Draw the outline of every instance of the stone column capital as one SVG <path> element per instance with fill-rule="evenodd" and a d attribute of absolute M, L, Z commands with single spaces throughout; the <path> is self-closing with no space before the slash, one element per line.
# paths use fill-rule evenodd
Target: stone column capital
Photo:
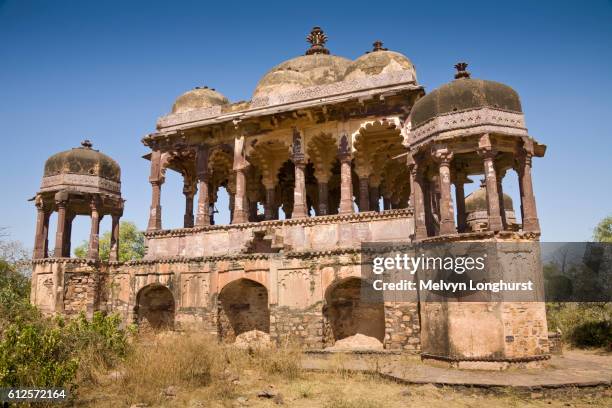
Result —
<path fill-rule="evenodd" d="M 521 171 L 523 167 L 527 166 L 531 167 L 532 165 L 533 154 L 527 150 L 521 149 L 518 153 L 515 159 L 516 165 L 518 171 Z"/>
<path fill-rule="evenodd" d="M 347 133 L 343 133 L 340 138 L 338 149 L 337 156 L 341 163 L 350 162 L 352 159 L 351 148 L 349 140 Z"/>
<path fill-rule="evenodd" d="M 61 192 L 56 193 L 54 198 L 55 200 L 55 204 L 59 207 L 64 209 L 67 205 L 69 200 L 69 196 L 68 192 L 64 191 L 59 191 Z"/>
<path fill-rule="evenodd" d="M 447 148 L 445 146 L 444 148 L 440 148 L 432 150 L 432 157 L 440 166 L 444 166 L 448 167 L 453 159 L 454 153 Z"/>
<path fill-rule="evenodd" d="M 92 196 L 89 203 L 90 210 L 93 212 L 94 211 L 98 212 L 100 208 L 101 204 L 99 197 L 95 196 Z"/>
<path fill-rule="evenodd" d="M 350 163 L 352 160 L 352 155 L 349 153 L 339 153 L 338 156 L 339 161 L 342 163 Z"/>
<path fill-rule="evenodd" d="M 304 167 L 306 166 L 306 162 L 305 155 L 301 154 L 299 155 L 295 155 L 295 154 L 291 156 L 291 160 L 295 166 L 300 167 Z"/>
<path fill-rule="evenodd" d="M 192 198 L 194 197 L 197 190 L 196 185 L 197 184 L 193 183 L 189 182 L 190 183 L 185 183 L 183 187 L 183 194 L 188 198 Z"/>

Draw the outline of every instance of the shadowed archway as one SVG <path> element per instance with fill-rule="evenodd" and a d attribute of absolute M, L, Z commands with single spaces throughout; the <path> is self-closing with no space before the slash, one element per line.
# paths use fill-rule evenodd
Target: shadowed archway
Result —
<path fill-rule="evenodd" d="M 362 285 L 363 279 L 356 277 L 348 277 L 333 284 L 326 290 L 324 314 L 329 323 L 334 342 L 357 334 L 361 334 L 378 339 L 382 344 L 385 334 L 385 325 L 384 306 L 382 293 L 374 291 L 370 285 Z"/>
<path fill-rule="evenodd" d="M 173 294 L 167 287 L 160 285 L 148 285 L 141 289 L 137 294 L 136 311 L 138 326 L 147 325 L 154 329 L 174 329 L 175 307 L 175 302 Z"/>
<path fill-rule="evenodd" d="M 242 278 L 231 282 L 222 288 L 218 298 L 219 302 L 219 311 L 218 323 L 219 335 L 222 339 L 231 341 L 237 336 L 245 332 L 256 330 L 268 333 L 270 332 L 270 315 L 268 305 L 268 290 L 261 284 L 249 279 Z"/>

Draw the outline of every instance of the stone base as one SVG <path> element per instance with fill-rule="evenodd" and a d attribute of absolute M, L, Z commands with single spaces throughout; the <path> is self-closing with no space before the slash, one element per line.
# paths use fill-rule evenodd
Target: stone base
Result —
<path fill-rule="evenodd" d="M 512 368 L 528 369 L 539 368 L 544 368 L 549 365 L 550 355 L 541 355 L 524 357 L 520 358 L 494 359 L 485 358 L 461 359 L 450 358 L 442 356 L 437 356 L 422 354 L 420 359 L 425 363 L 438 367 L 468 370 L 479 370 L 500 371 Z"/>

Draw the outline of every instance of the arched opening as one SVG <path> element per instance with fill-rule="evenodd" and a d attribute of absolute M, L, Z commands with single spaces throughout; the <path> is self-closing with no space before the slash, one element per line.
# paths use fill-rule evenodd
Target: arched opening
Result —
<path fill-rule="evenodd" d="M 167 287 L 159 285 L 150 285 L 143 288 L 138 292 L 136 306 L 137 322 L 139 326 L 147 326 L 157 330 L 174 329 L 175 306 L 175 302 L 173 294 Z"/>
<path fill-rule="evenodd" d="M 363 279 L 355 277 L 349 277 L 338 282 L 327 289 L 325 297 L 326 305 L 324 309 L 324 313 L 331 330 L 334 342 L 359 334 L 374 338 L 382 343 L 385 335 L 385 325 L 384 306 L 382 293 L 374 290 L 369 284 L 362 285 Z"/>
<path fill-rule="evenodd" d="M 231 340 L 243 333 L 255 330 L 267 333 L 270 333 L 270 315 L 268 305 L 268 293 L 266 288 L 261 284 L 252 280 L 241 278 L 226 285 L 221 291 L 218 298 L 219 302 L 219 311 L 218 324 L 219 334 L 222 339 Z"/>
<path fill-rule="evenodd" d="M 363 126 L 355 137 L 353 188 L 357 206 L 360 212 L 369 211 L 381 211 L 380 205 L 381 197 L 383 198 L 383 209 L 407 208 L 410 194 L 409 175 L 405 160 L 395 159 L 408 151 L 403 144 L 402 135 L 395 123 L 384 120 L 370 123 Z"/>

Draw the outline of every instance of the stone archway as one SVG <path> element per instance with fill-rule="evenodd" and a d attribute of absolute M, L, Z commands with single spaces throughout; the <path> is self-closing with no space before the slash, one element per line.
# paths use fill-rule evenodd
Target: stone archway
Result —
<path fill-rule="evenodd" d="M 219 336 L 224 340 L 231 341 L 241 334 L 247 332 L 255 330 L 267 333 L 270 333 L 270 314 L 268 304 L 268 292 L 265 286 L 255 281 L 248 279 L 242 278 L 231 282 L 224 286 L 219 295 L 218 300 L 219 307 L 218 314 L 218 322 Z"/>
<path fill-rule="evenodd" d="M 335 342 L 359 334 L 375 338 L 383 344 L 385 333 L 385 321 L 384 306 L 382 294 L 373 290 L 370 285 L 362 285 L 363 279 L 356 277 L 348 277 L 333 284 L 326 290 L 324 314 L 331 332 L 328 340 Z M 366 293 L 361 291 L 372 291 Z"/>
<path fill-rule="evenodd" d="M 147 285 L 138 292 L 137 297 L 136 308 L 137 322 L 139 326 L 144 325 L 148 326 L 154 329 L 173 329 L 175 316 L 175 302 L 173 294 L 167 287 L 160 285 Z"/>

